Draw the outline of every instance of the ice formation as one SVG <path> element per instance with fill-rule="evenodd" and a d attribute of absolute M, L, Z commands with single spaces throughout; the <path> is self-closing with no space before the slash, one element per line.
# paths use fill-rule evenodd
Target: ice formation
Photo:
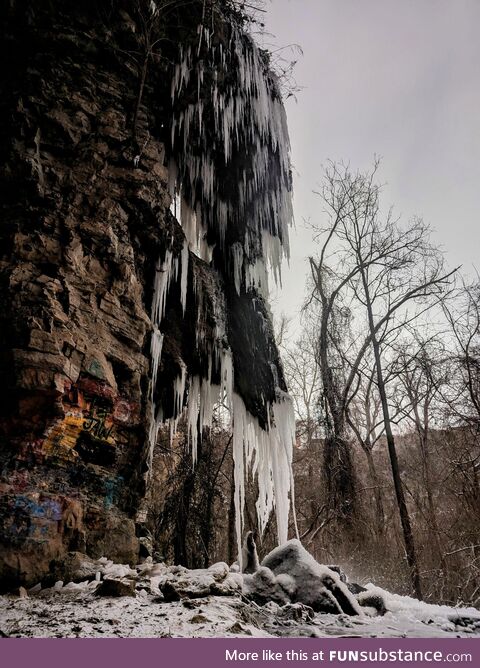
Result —
<path fill-rule="evenodd" d="M 171 284 L 180 281 L 181 307 L 185 313 L 189 276 L 189 252 L 193 253 L 219 271 L 228 282 L 235 286 L 236 293 L 268 296 L 268 270 L 279 283 L 282 258 L 288 257 L 288 229 L 292 219 L 291 181 L 288 134 L 285 113 L 275 75 L 269 70 L 264 55 L 251 38 L 234 25 L 227 23 L 221 31 L 216 31 L 212 21 L 212 26 L 200 25 L 194 41 L 180 45 L 171 85 L 172 117 L 169 154 L 169 187 L 185 237 L 182 252 L 177 256 L 170 247 L 157 265 L 152 310 L 152 410 L 150 445 L 152 450 L 163 418 L 162 406 L 156 406 L 154 392 L 162 346 L 161 325 Z M 206 338 L 202 286 L 192 271 L 192 288 L 197 310 L 196 346 L 208 359 L 203 377 L 181 366 L 173 385 L 173 417 L 169 418 L 171 434 L 175 433 L 180 416 L 184 415 L 194 463 L 197 457 L 198 441 L 204 429 L 210 427 L 215 406 L 221 403 L 228 406 L 233 434 L 236 519 L 236 529 L 240 560 L 245 496 L 245 480 L 250 470 L 257 478 L 259 492 L 257 507 L 260 529 L 264 529 L 271 513 L 275 508 L 279 543 L 287 541 L 290 500 L 293 493 L 291 467 L 293 445 L 295 440 L 295 419 L 291 400 L 280 388 L 277 368 L 271 364 L 275 396 L 264 400 L 265 427 L 248 411 L 243 398 L 235 390 L 233 356 L 229 346 L 224 313 L 213 313 L 216 324 L 213 342 Z M 212 310 L 222 310 L 213 299 Z M 219 252 L 212 258 L 215 245 Z"/>
<path fill-rule="evenodd" d="M 150 406 L 151 415 L 148 436 L 149 451 L 148 456 L 148 463 L 150 469 L 153 456 L 153 451 L 158 435 L 159 428 L 163 421 L 163 413 L 161 405 L 157 405 L 155 398 L 155 391 L 162 352 L 164 336 L 161 331 L 161 324 L 164 317 L 168 292 L 172 282 L 178 279 L 180 265 L 181 269 L 180 287 L 181 291 L 181 303 L 185 313 L 188 282 L 189 252 L 187 239 L 185 239 L 180 257 L 174 257 L 171 248 L 167 249 L 163 260 L 159 259 L 156 266 L 151 312 L 152 330 L 151 347 L 150 351 L 151 359 Z M 186 376 L 186 368 L 182 367 L 180 380 L 175 380 L 174 395 L 174 402 L 176 413 L 180 413 L 183 406 L 183 399 Z"/>
<path fill-rule="evenodd" d="M 180 416 L 185 413 L 190 446 L 194 463 L 197 458 L 198 439 L 204 429 L 212 426 L 212 419 L 215 406 L 223 402 L 229 407 L 233 432 L 233 444 L 237 543 L 240 547 L 244 530 L 243 515 L 245 500 L 245 481 L 249 470 L 257 477 L 259 493 L 256 506 L 260 529 L 264 530 L 271 512 L 275 509 L 279 542 L 284 543 L 288 536 L 288 521 L 292 488 L 291 466 L 295 433 L 295 418 L 291 399 L 277 388 L 277 401 L 267 405 L 268 424 L 266 429 L 262 428 L 257 418 L 248 411 L 241 396 L 234 391 L 234 372 L 231 351 L 227 349 L 217 349 L 208 363 L 209 373 L 205 379 L 196 375 L 187 379 L 187 369 L 184 365 L 174 382 L 173 393 L 175 415 L 170 421 L 172 435 Z M 154 404 L 150 445 L 152 449 L 163 418 L 161 409 L 156 410 Z M 213 384 L 211 378 L 214 365 L 220 374 L 220 384 Z M 157 345 L 155 329 L 152 338 L 152 354 Z M 158 369 L 158 360 L 152 360 L 154 370 Z M 238 557 L 241 561 L 241 549 Z"/>
<path fill-rule="evenodd" d="M 261 266 L 252 271 L 258 259 L 269 262 L 276 280 L 280 279 L 280 265 L 283 257 L 288 257 L 288 228 L 293 218 L 288 133 L 285 113 L 275 75 L 268 69 L 261 51 L 250 37 L 235 27 L 231 27 L 230 38 L 220 41 L 212 28 L 202 25 L 198 28 L 198 44 L 181 47 L 172 82 L 171 92 L 174 114 L 171 130 L 171 160 L 170 167 L 172 195 L 180 193 L 182 202 L 182 224 L 192 249 L 204 259 L 208 259 L 206 237 L 214 238 L 223 251 L 228 227 L 236 229 L 240 238 L 229 247 L 236 289 L 240 290 L 243 273 L 247 274 L 245 288 L 262 283 L 262 291 L 267 290 Z M 207 105 L 209 109 L 209 125 L 204 123 Z M 224 77 L 225 70 L 236 76 Z"/>

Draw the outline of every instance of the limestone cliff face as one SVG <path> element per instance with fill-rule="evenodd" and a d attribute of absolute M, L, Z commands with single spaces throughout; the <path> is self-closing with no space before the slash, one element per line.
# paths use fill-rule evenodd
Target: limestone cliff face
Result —
<path fill-rule="evenodd" d="M 141 167 L 134 169 L 129 151 L 128 115 L 131 107 L 125 91 L 136 86 L 120 62 L 107 57 L 94 28 L 83 26 L 70 7 L 42 12 L 39 2 L 28 7 L 12 2 L 2 61 L 7 64 L 8 88 L 2 99 L 2 142 L 6 155 L 2 181 L 1 265 L 1 431 L 2 497 L 0 513 L 2 578 L 32 581 L 48 574 L 50 563 L 71 549 L 133 562 L 138 548 L 133 517 L 143 490 L 146 396 L 149 374 L 149 321 L 148 311 L 154 264 L 151 257 L 160 252 L 175 224 L 170 215 L 161 142 L 152 138 L 145 150 Z"/>
<path fill-rule="evenodd" d="M 144 43 L 134 2 L 93 3 L 89 2 L 11 0 L 2 6 L 2 62 L 6 79 L 0 105 L 2 159 L 0 243 L 0 494 L 0 581 L 5 588 L 19 581 L 31 584 L 53 572 L 65 553 L 72 550 L 132 563 L 138 558 L 135 518 L 144 492 L 153 396 L 167 418 L 175 414 L 171 384 L 185 366 L 190 376 L 207 374 L 207 345 L 223 327 L 231 348 L 236 372 L 235 386 L 251 413 L 266 423 L 265 398 L 274 398 L 276 386 L 285 387 L 264 302 L 256 293 L 236 292 L 230 272 L 217 261 L 217 269 L 190 253 L 185 314 L 176 281 L 168 292 L 162 325 L 163 353 L 155 387 L 151 387 L 152 300 L 155 272 L 168 251 L 177 259 L 185 247 L 184 232 L 171 213 L 166 153 L 173 153 L 166 136 L 172 119 L 168 57 L 151 56 L 149 76 L 142 80 L 142 57 Z"/>

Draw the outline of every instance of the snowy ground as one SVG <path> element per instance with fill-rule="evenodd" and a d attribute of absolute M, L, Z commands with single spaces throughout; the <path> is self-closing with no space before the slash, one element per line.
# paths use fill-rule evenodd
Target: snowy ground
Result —
<path fill-rule="evenodd" d="M 126 567 L 113 566 L 106 577 L 121 578 L 135 589 L 134 595 L 115 598 L 98 596 L 94 593 L 99 584 L 99 580 L 63 586 L 59 583 L 53 588 L 30 591 L 26 596 L 0 596 L 0 633 L 12 637 L 231 637 L 235 636 L 270 637 L 340 636 L 347 637 L 465 637 L 480 634 L 480 611 L 470 608 L 452 608 L 421 603 L 410 598 L 394 595 L 370 585 L 370 590 L 383 596 L 388 612 L 378 617 L 373 610 L 366 609 L 361 616 L 314 614 L 310 607 L 299 604 L 280 605 L 270 602 L 262 607 L 246 599 L 239 590 L 235 591 L 241 577 L 237 574 L 225 576 L 221 583 L 224 595 L 202 595 L 201 587 L 212 580 L 211 571 L 193 572 L 156 565 L 150 572 L 136 572 Z M 197 573 L 193 589 L 190 585 L 190 596 L 178 601 L 167 602 L 157 589 L 161 578 L 178 582 L 188 579 L 193 573 Z M 218 569 L 214 574 L 218 581 Z M 105 577 L 105 572 L 96 576 Z"/>

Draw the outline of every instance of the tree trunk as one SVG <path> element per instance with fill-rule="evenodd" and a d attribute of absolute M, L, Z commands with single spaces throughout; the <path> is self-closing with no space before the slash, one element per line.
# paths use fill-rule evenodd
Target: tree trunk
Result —
<path fill-rule="evenodd" d="M 412 587 L 418 599 L 422 600 L 421 584 L 413 534 L 408 510 L 402 484 L 394 437 L 392 429 L 383 371 L 379 342 L 377 338 L 371 300 L 368 285 L 363 266 L 362 265 L 361 273 L 366 302 L 369 326 L 376 367 L 378 389 L 381 401 L 382 411 L 389 456 L 396 496 L 401 522 L 406 553 Z"/>
<path fill-rule="evenodd" d="M 355 515 L 355 503 L 356 489 L 350 445 L 346 439 L 336 435 L 332 435 L 325 438 L 324 449 L 324 463 L 325 481 L 329 507 L 335 511 L 336 518 L 341 522 L 350 525 Z"/>
<path fill-rule="evenodd" d="M 338 394 L 328 355 L 328 322 L 330 311 L 328 304 L 324 299 L 323 305 L 319 343 L 319 353 L 324 401 L 324 422 L 326 434 L 324 449 L 324 473 L 329 505 L 336 513 L 339 520 L 350 524 L 355 514 L 356 500 L 356 486 L 350 445 L 345 435 L 345 416 L 339 401 Z"/>
<path fill-rule="evenodd" d="M 366 457 L 375 498 L 376 520 L 376 528 L 379 536 L 383 535 L 385 518 L 383 499 L 380 482 L 373 458 L 372 451 L 365 445 L 364 450 Z"/>

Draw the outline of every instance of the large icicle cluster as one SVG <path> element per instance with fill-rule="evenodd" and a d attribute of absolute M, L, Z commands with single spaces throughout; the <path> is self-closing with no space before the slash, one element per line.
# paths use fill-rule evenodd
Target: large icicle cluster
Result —
<path fill-rule="evenodd" d="M 291 183 L 288 134 L 285 113 L 275 76 L 268 68 L 264 55 L 251 38 L 236 27 L 225 21 L 221 30 L 200 25 L 194 40 L 181 47 L 171 86 L 172 107 L 171 144 L 168 148 L 170 190 L 185 237 L 184 248 L 177 258 L 169 248 L 157 266 L 152 309 L 152 425 L 150 431 L 150 447 L 154 446 L 160 424 L 165 421 L 162 406 L 155 406 L 155 392 L 163 340 L 160 329 L 170 286 L 180 282 L 183 313 L 187 302 L 189 250 L 198 256 L 235 288 L 236 294 L 250 300 L 253 313 L 258 295 L 268 297 L 268 269 L 279 281 L 282 258 L 288 256 L 288 229 L 292 219 Z M 257 507 L 259 525 L 262 531 L 275 508 L 279 543 L 287 541 L 290 497 L 293 493 L 291 470 L 292 453 L 295 436 L 295 421 L 292 402 L 279 385 L 280 374 L 271 359 L 264 360 L 270 379 L 267 392 L 259 391 L 262 421 L 248 409 L 234 376 L 245 371 L 235 367 L 225 316 L 225 304 L 210 303 L 216 325 L 213 332 L 204 332 L 206 318 L 202 311 L 204 287 L 192 270 L 191 291 L 195 294 L 197 313 L 196 349 L 206 363 L 203 374 L 191 373 L 182 362 L 172 388 L 173 417 L 168 417 L 171 436 L 175 433 L 179 418 L 184 415 L 194 462 L 203 430 L 211 426 L 214 408 L 220 403 L 228 405 L 233 435 L 236 519 L 236 529 L 240 560 L 245 496 L 245 481 L 249 471 L 257 478 L 259 492 Z"/>
<path fill-rule="evenodd" d="M 159 428 L 163 422 L 163 413 L 161 405 L 156 406 L 155 391 L 162 352 L 164 336 L 160 329 L 165 313 L 167 295 L 172 282 L 178 280 L 179 270 L 181 269 L 180 280 L 182 312 L 185 312 L 187 295 L 189 258 L 188 243 L 185 239 L 180 257 L 174 257 L 171 248 L 167 248 L 164 259 L 157 261 L 155 270 L 154 287 L 151 311 L 151 319 L 153 328 L 150 353 L 152 366 L 151 379 L 151 394 L 150 398 L 151 412 L 148 440 L 149 446 L 148 463 L 151 468 L 154 447 L 157 440 Z M 183 382 L 183 389 L 175 387 L 175 408 L 179 413 L 183 404 L 183 398 L 185 383 L 185 376 Z M 177 398 L 181 394 L 182 406 Z"/>
<path fill-rule="evenodd" d="M 227 256 L 238 293 L 243 285 L 261 287 L 262 293 L 267 294 L 265 266 L 268 262 L 277 281 L 283 256 L 288 257 L 288 228 L 292 220 L 291 179 L 289 157 L 289 142 L 286 118 L 275 75 L 268 69 L 262 52 L 250 37 L 235 27 L 231 27 L 229 39 L 223 42 L 211 28 L 202 25 L 198 27 L 197 43 L 181 48 L 171 87 L 174 115 L 171 131 L 171 188 L 182 200 L 181 220 L 192 249 L 204 259 L 208 259 L 208 246 L 217 245 Z M 230 252 L 225 248 L 226 242 L 230 245 Z"/>

